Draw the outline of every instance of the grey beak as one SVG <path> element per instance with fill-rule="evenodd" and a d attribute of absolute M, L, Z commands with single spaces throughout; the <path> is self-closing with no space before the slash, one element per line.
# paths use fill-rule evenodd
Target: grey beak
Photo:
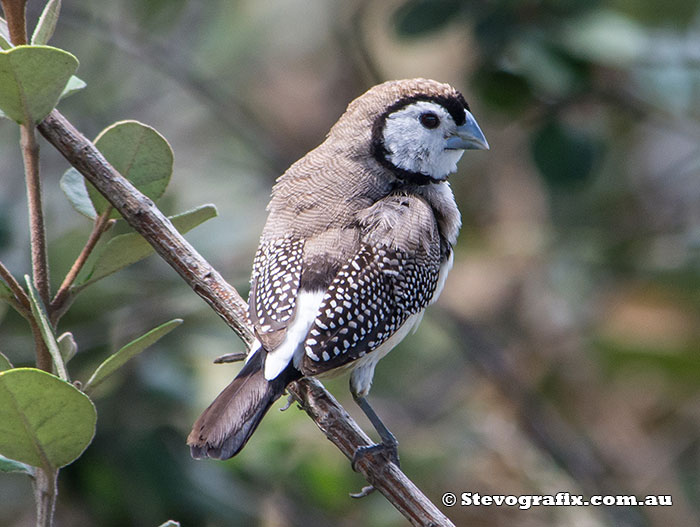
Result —
<path fill-rule="evenodd" d="M 446 148 L 452 150 L 464 150 L 468 149 L 489 150 L 489 145 L 484 135 L 474 117 L 468 110 L 465 110 L 466 120 L 464 124 L 457 127 L 455 135 L 448 137 L 446 141 Z"/>

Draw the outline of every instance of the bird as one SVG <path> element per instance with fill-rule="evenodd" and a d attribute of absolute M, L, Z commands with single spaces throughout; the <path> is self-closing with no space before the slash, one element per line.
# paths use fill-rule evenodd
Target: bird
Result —
<path fill-rule="evenodd" d="M 244 447 L 272 404 L 284 394 L 288 384 L 303 377 L 328 377 L 350 371 L 350 392 L 380 436 L 381 442 L 358 449 L 352 463 L 368 453 L 382 448 L 398 465 L 397 440 L 366 400 L 378 361 L 394 348 L 420 321 L 426 308 L 438 298 L 453 263 L 453 250 L 461 225 L 461 216 L 448 180 L 466 150 L 489 150 L 488 143 L 462 94 L 449 84 L 418 78 L 379 83 L 351 102 L 321 144 L 290 166 L 275 182 L 267 209 L 268 215 L 253 262 L 247 311 L 256 339 L 240 372 L 195 422 L 187 440 L 193 458 L 229 459 Z"/>

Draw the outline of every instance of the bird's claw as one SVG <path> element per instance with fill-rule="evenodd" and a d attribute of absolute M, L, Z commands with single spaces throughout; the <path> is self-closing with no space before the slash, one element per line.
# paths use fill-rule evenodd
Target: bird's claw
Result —
<path fill-rule="evenodd" d="M 350 493 L 350 497 L 357 499 L 363 498 L 363 497 L 367 496 L 376 490 L 374 486 L 370 485 L 364 487 L 357 493 Z"/>
<path fill-rule="evenodd" d="M 351 466 L 354 471 L 358 472 L 357 463 L 369 454 L 383 453 L 389 461 L 400 467 L 397 442 L 389 443 L 382 442 L 377 444 L 361 446 L 356 449 L 351 462 Z M 350 496 L 354 498 L 361 498 L 367 496 L 375 490 L 374 486 L 370 485 L 362 488 L 360 492 L 356 493 L 351 493 Z"/>
<path fill-rule="evenodd" d="M 283 412 L 290 408 L 293 403 L 295 399 L 294 398 L 290 393 L 287 398 L 287 400 L 286 404 L 282 407 L 280 409 L 281 412 Z"/>

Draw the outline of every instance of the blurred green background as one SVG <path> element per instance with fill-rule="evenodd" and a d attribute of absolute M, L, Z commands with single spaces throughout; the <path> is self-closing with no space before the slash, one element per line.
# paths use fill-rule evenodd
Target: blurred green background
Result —
<path fill-rule="evenodd" d="M 452 83 L 464 93 L 490 143 L 491 152 L 467 152 L 451 181 L 465 221 L 453 269 L 439 303 L 428 312 L 419 330 L 379 364 L 370 400 L 399 439 L 403 470 L 438 504 L 444 491 L 490 494 L 672 494 L 674 507 L 536 507 L 524 512 L 513 507 L 441 507 L 459 526 L 692 526 L 700 511 L 700 7 L 695 0 L 490 1 L 430 0 L 351 1 L 295 0 L 98 0 L 65 3 L 52 44 L 76 54 L 87 89 L 62 102 L 59 109 L 89 138 L 116 120 L 137 119 L 153 126 L 169 140 L 175 152 L 175 174 L 160 207 L 169 215 L 212 201 L 221 215 L 190 233 L 187 239 L 244 294 L 272 182 L 289 164 L 320 143 L 349 101 L 379 81 L 420 76 Z M 58 330 L 74 332 L 80 352 L 71 363 L 73 378 L 83 378 L 113 350 L 160 323 L 180 315 L 186 323 L 126 367 L 100 392 L 96 440 L 79 460 L 61 472 L 57 525 L 155 526 L 172 517 L 186 526 L 400 526 L 406 522 L 378 493 L 357 502 L 347 496 L 364 482 L 300 410 L 271 411 L 247 448 L 231 462 L 191 461 L 184 441 L 193 420 L 235 373 L 239 366 L 214 366 L 211 359 L 243 346 L 217 317 L 160 259 L 153 257 L 101 282 L 80 296 Z M 28 230 L 17 126 L 3 120 L 0 133 L 0 259 L 19 277 L 29 270 Z M 57 182 L 68 164 L 42 140 L 42 170 L 54 290 L 85 241 L 91 225 L 71 209 Z M 33 525 L 32 490 L 24 475 L 0 475 L 0 526 Z M 17 365 L 32 364 L 32 345 L 26 322 L 0 305 L 0 349 Z M 326 384 L 366 429 L 371 427 L 351 401 L 345 377 Z M 35 22 L 44 2 L 29 0 L 30 21 Z"/>

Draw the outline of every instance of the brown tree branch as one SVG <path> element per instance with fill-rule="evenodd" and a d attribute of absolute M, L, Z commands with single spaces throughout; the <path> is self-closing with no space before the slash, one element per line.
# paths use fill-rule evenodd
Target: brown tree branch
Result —
<path fill-rule="evenodd" d="M 253 340 L 253 334 L 247 322 L 246 304 L 234 288 L 224 281 L 217 271 L 188 243 L 172 225 L 169 219 L 161 213 L 152 201 L 141 193 L 112 167 L 95 147 L 55 109 L 38 127 L 40 131 L 88 181 L 92 183 L 121 214 L 127 222 L 149 242 L 163 259 L 172 266 L 196 293 L 203 298 L 228 325 L 249 345 Z"/>
<path fill-rule="evenodd" d="M 163 259 L 175 269 L 192 289 L 209 304 L 246 343 L 250 343 L 253 337 L 244 300 L 196 251 L 174 228 L 169 221 L 148 198 L 143 195 L 109 165 L 99 151 L 55 109 L 39 126 L 40 131 L 87 180 L 91 182 L 122 215 L 127 222 L 149 242 Z M 366 456 L 356 464 L 358 469 L 414 526 L 453 526 L 452 522 L 391 462 L 378 454 Z M 372 443 L 349 415 L 318 382 L 304 379 L 288 387 L 307 413 L 332 442 L 350 459 L 358 447 Z"/>
<path fill-rule="evenodd" d="M 415 526 L 455 526 L 394 463 L 382 454 L 368 454 L 360 459 L 355 465 L 367 481 L 386 497 L 389 502 Z M 300 402 L 302 407 L 327 437 L 350 461 L 358 447 L 373 444 L 370 439 L 329 392 L 325 390 L 321 383 L 313 379 L 303 379 L 288 386 L 288 391 Z"/>

